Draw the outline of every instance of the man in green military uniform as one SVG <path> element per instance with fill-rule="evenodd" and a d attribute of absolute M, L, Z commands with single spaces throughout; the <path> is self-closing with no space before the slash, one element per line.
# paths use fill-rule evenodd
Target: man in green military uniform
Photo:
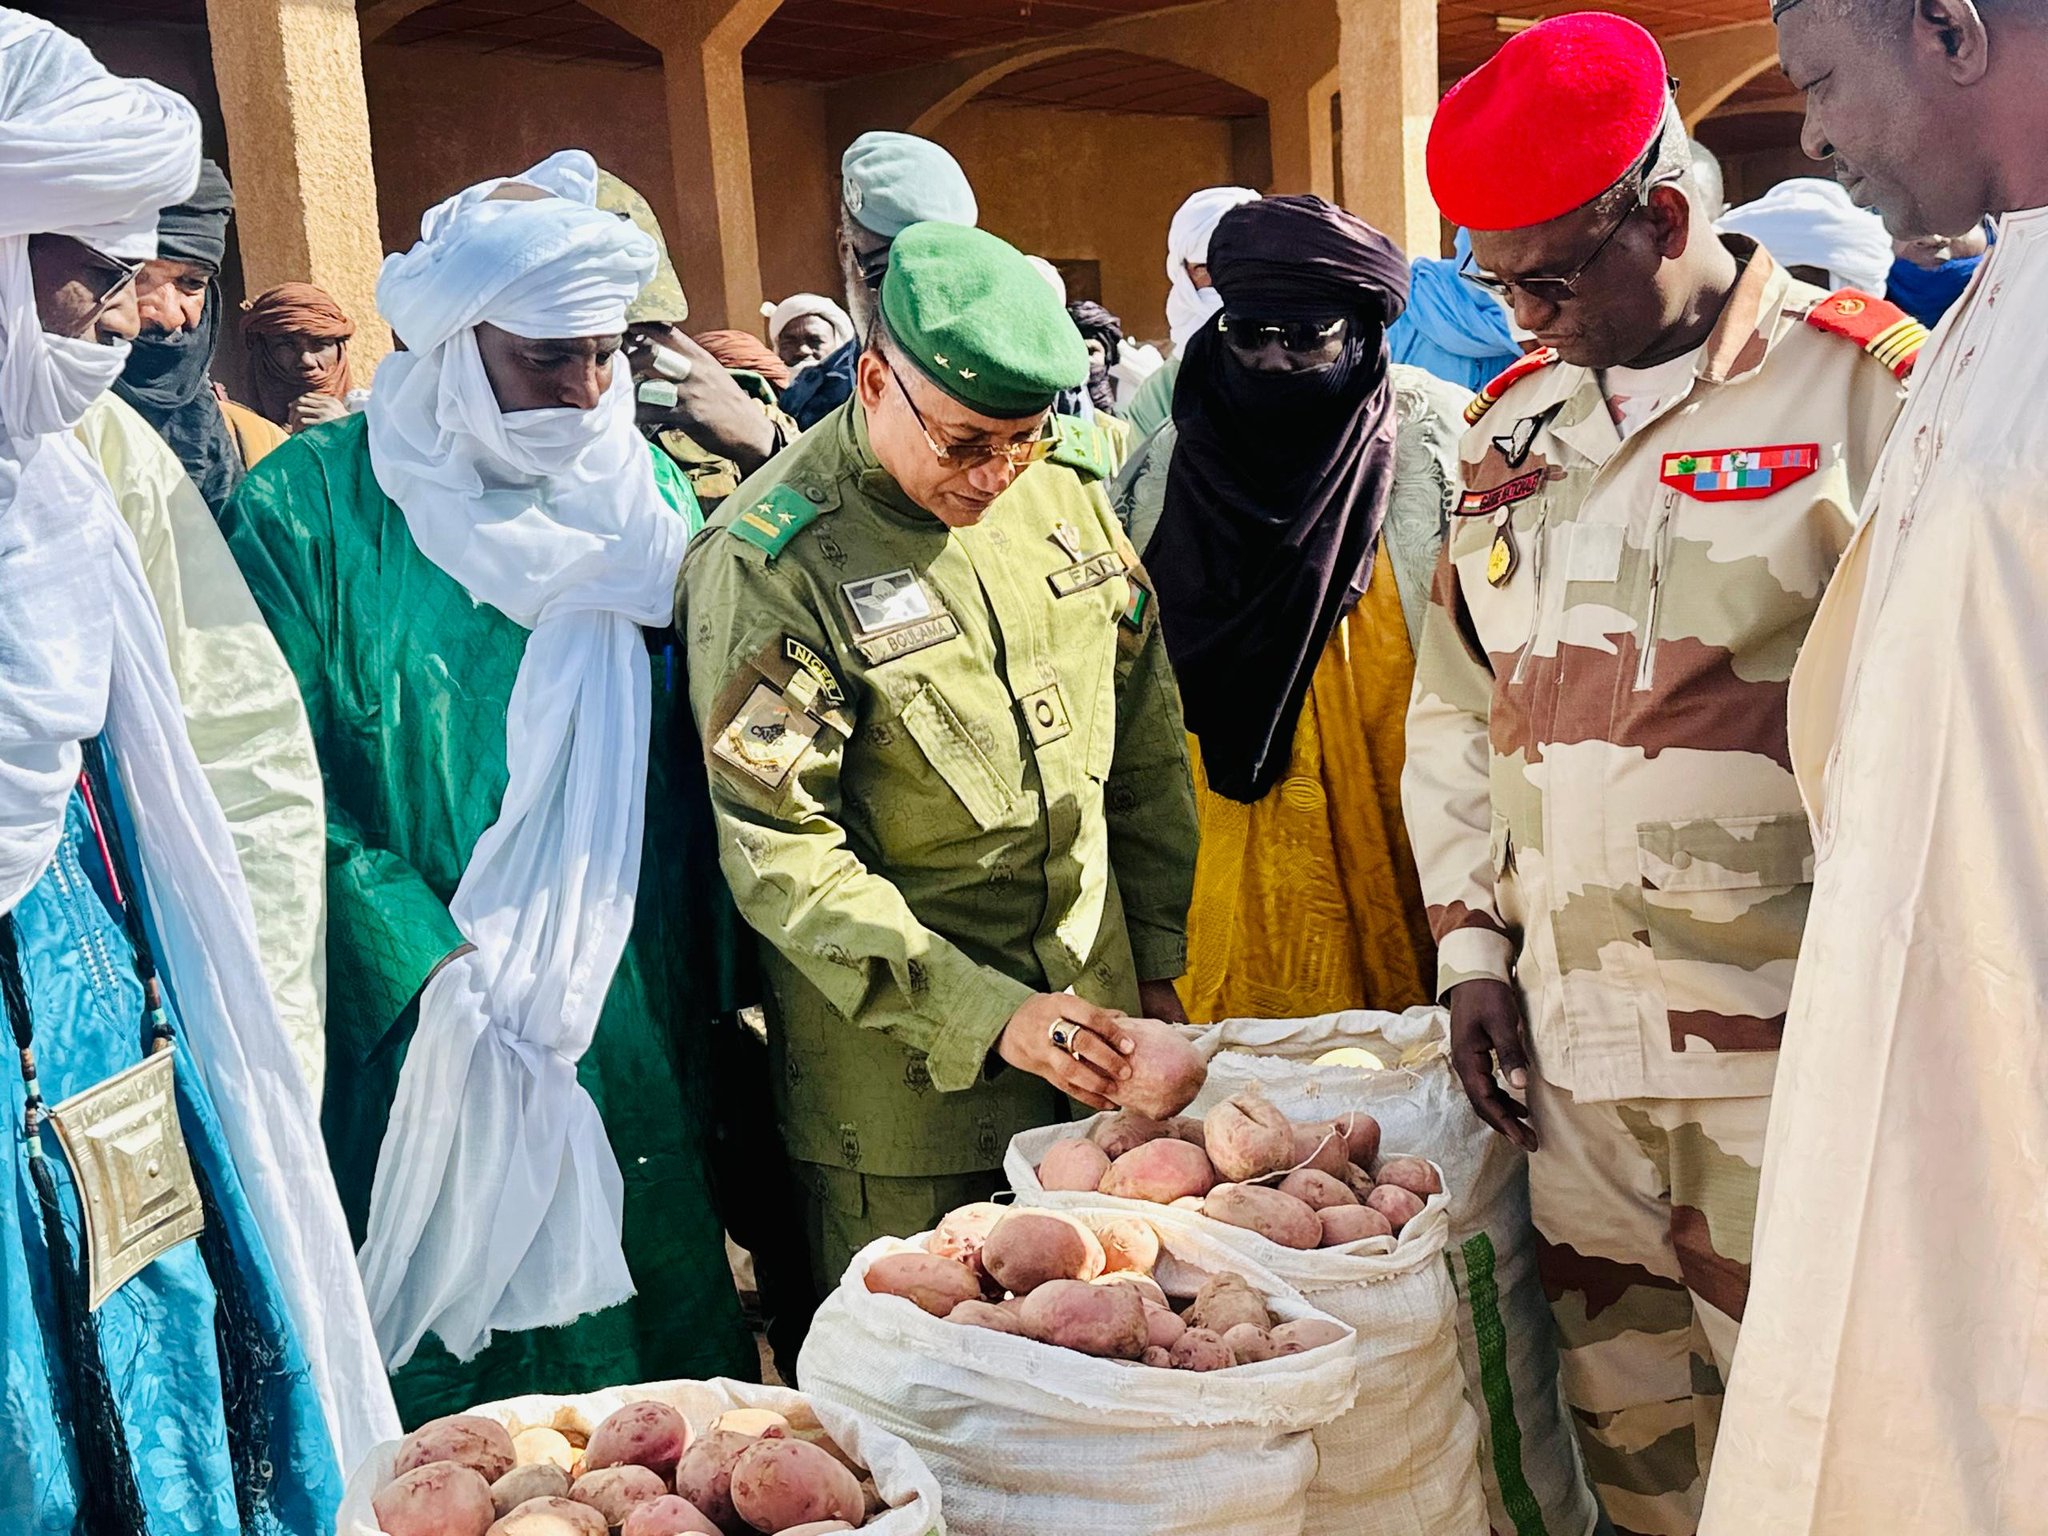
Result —
<path fill-rule="evenodd" d="M 1099 484 L 1109 469 L 1049 416 L 1055 394 L 1086 377 L 1086 350 L 1046 285 L 1014 248 L 974 228 L 927 222 L 898 236 L 882 288 L 879 324 L 859 360 L 856 396 L 736 492 L 686 557 L 682 584 L 692 703 L 704 742 L 723 865 L 743 915 L 764 936 L 782 1132 L 800 1174 L 821 1290 L 874 1235 L 918 1231 L 954 1205 L 991 1193 L 1010 1136 L 1065 1117 L 1064 1096 L 1108 1108 L 1126 1071 L 1118 1011 L 1177 1019 L 1197 829 L 1181 713 L 1145 577 Z"/>

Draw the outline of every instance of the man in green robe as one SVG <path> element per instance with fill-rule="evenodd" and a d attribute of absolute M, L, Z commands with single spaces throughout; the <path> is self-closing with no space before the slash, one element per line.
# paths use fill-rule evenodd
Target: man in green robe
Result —
<path fill-rule="evenodd" d="M 582 152 L 563 152 L 511 181 L 482 183 L 428 213 L 419 246 L 387 262 L 377 297 L 409 350 L 386 361 L 367 413 L 300 433 L 244 480 L 223 525 L 305 695 L 328 793 L 330 1014 L 326 1132 L 386 1355 L 408 1422 L 528 1391 L 577 1392 L 619 1382 L 756 1372 L 707 1186 L 708 1022 L 732 1001 L 733 928 L 712 845 L 680 665 L 666 619 L 683 545 L 701 519 L 685 481 L 634 432 L 629 372 L 617 355 L 627 305 L 655 268 L 654 244 L 630 224 L 594 208 L 596 168 Z"/>

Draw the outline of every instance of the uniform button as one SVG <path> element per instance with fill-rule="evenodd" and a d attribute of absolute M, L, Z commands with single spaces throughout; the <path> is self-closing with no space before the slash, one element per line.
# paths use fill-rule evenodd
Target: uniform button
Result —
<path fill-rule="evenodd" d="M 823 489 L 817 486 L 804 486 L 802 493 L 806 498 L 814 503 L 821 504 L 825 499 L 825 493 Z"/>

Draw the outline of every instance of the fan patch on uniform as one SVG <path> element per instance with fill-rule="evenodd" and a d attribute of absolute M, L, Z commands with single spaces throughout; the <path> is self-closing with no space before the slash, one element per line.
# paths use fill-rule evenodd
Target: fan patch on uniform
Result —
<path fill-rule="evenodd" d="M 820 722 L 766 685 L 756 685 L 733 718 L 722 728 L 712 746 L 714 755 L 770 788 L 779 787 L 820 730 Z"/>
<path fill-rule="evenodd" d="M 1663 459 L 1661 479 L 1665 485 L 1702 502 L 1758 499 L 1772 495 L 1812 474 L 1819 464 L 1819 444 L 1795 444 L 1744 448 L 1707 450 L 1668 455 Z"/>
<path fill-rule="evenodd" d="M 855 628 L 855 646 L 870 665 L 879 665 L 955 637 L 959 632 L 957 622 L 931 595 L 917 575 L 907 568 L 843 583 L 840 589 Z"/>
<path fill-rule="evenodd" d="M 1489 488 L 1472 490 L 1464 493 L 1457 509 L 1458 515 L 1468 517 L 1488 515 L 1527 498 L 1540 490 L 1548 477 L 1547 469 L 1536 469 Z"/>

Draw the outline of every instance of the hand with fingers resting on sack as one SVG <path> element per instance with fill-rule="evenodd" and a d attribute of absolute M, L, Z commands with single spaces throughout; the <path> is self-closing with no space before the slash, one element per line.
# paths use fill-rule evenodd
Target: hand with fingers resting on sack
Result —
<path fill-rule="evenodd" d="M 1486 1124 L 1529 1153 L 1538 1150 L 1538 1138 L 1526 1104 L 1506 1090 L 1526 1091 L 1528 1058 L 1522 1009 L 1512 985 L 1495 979 L 1475 979 L 1456 984 L 1448 993 L 1451 1064 L 1476 1113 Z M 1500 1077 L 1506 1077 L 1507 1089 L 1502 1088 Z"/>

